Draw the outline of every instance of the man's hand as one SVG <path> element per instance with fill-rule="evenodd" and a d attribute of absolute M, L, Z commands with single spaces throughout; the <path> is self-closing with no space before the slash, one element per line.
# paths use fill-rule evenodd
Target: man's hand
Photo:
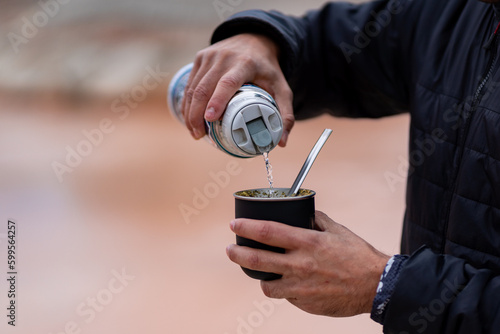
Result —
<path fill-rule="evenodd" d="M 240 219 L 231 222 L 231 229 L 237 235 L 270 245 L 285 248 L 287 253 L 283 254 L 234 245 L 230 245 L 227 249 L 228 256 L 233 262 L 250 269 L 281 274 L 283 278 L 273 281 L 261 281 L 261 287 L 265 295 L 272 298 L 284 298 L 302 310 L 314 314 L 340 317 L 357 315 L 363 313 L 370 313 L 372 304 L 381 275 L 390 257 L 381 253 L 345 227 L 336 223 L 320 211 L 316 211 L 315 222 L 319 230 L 309 230 L 274 222 Z"/>
<path fill-rule="evenodd" d="M 194 138 L 199 139 L 205 135 L 204 118 L 208 121 L 217 121 L 222 115 L 228 102 L 240 87 L 245 83 L 251 82 L 259 86 L 271 94 L 275 99 L 283 119 L 284 131 L 279 145 L 285 147 L 289 133 L 293 127 L 294 121 L 292 106 L 292 92 L 286 81 L 279 65 L 278 56 L 279 51 L 274 42 L 264 36 L 252 34 L 240 34 L 221 41 L 197 53 L 193 68 L 186 88 L 185 97 L 183 101 L 182 112 L 188 128 Z"/>

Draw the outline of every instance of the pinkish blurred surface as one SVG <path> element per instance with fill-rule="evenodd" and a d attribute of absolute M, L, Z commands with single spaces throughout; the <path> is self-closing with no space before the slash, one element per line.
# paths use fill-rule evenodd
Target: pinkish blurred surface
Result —
<path fill-rule="evenodd" d="M 18 227 L 18 303 L 16 327 L 8 326 L 4 315 L 0 324 L 0 333 L 123 333 L 205 333 L 210 334 L 263 333 L 381 333 L 382 329 L 365 315 L 351 318 L 335 319 L 307 314 L 282 301 L 272 301 L 263 295 L 257 282 L 247 277 L 225 256 L 225 246 L 235 240 L 228 227 L 234 211 L 232 193 L 242 189 L 267 186 L 263 159 L 238 160 L 227 156 L 202 141 L 195 142 L 169 113 L 164 99 L 169 79 L 179 67 L 192 60 L 196 51 L 207 45 L 211 31 L 221 19 L 212 2 L 192 1 L 147 1 L 140 4 L 130 1 L 74 1 L 60 6 L 34 36 L 15 48 L 7 37 L 9 33 L 21 34 L 25 18 L 32 20 L 43 8 L 26 1 L 4 6 L 0 60 L 0 273 L 7 274 L 7 220 L 13 219 Z M 402 159 L 406 156 L 408 117 L 404 115 L 381 120 L 356 120 L 336 119 L 326 116 L 296 124 L 286 148 L 273 150 L 270 155 L 276 186 L 290 186 L 310 149 L 325 127 L 333 128 L 334 133 L 316 161 L 304 185 L 317 191 L 316 207 L 355 232 L 386 253 L 398 253 L 404 205 L 404 174 L 397 184 L 389 184 L 384 174 L 391 172 L 398 175 Z M 113 103 L 124 94 L 129 94 L 149 72 L 159 68 L 158 88 L 149 92 L 146 99 L 117 113 Z M 305 4 L 298 1 L 243 1 L 234 11 L 249 8 L 276 8 L 296 14 L 320 5 L 321 0 Z M 54 166 L 65 161 L 68 151 L 79 147 L 89 153 L 58 177 Z M 181 207 L 194 207 L 200 192 L 208 195 L 192 215 L 182 216 Z M 7 283 L 3 278 L 0 282 L 0 307 L 7 308 Z M 212 175 L 227 172 L 229 167 L 233 172 L 228 181 L 217 185 Z M 93 133 L 95 144 L 90 147 L 81 144 Z"/>

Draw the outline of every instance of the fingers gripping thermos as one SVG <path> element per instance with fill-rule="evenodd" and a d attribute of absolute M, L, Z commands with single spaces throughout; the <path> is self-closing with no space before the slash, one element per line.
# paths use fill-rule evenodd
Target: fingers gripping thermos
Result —
<path fill-rule="evenodd" d="M 283 131 L 283 123 L 276 103 L 272 96 L 264 90 L 252 84 L 244 84 L 235 94 L 229 102 L 221 120 L 213 122 L 204 121 L 209 140 L 218 148 L 229 155 L 241 158 L 250 158 L 271 151 L 280 141 Z M 177 72 L 170 83 L 167 98 L 170 111 L 180 122 L 185 123 L 181 109 L 184 93 L 193 65 L 192 63 L 185 66 Z"/>

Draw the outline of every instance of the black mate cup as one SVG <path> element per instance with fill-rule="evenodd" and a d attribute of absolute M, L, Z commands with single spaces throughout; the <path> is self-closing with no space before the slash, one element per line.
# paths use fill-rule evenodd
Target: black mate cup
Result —
<path fill-rule="evenodd" d="M 234 193 L 235 201 L 235 218 L 245 218 L 280 222 L 292 226 L 313 229 L 314 225 L 315 205 L 314 200 L 315 192 L 310 190 L 301 189 L 296 197 L 286 197 L 289 188 L 276 188 L 268 189 L 254 189 L 241 191 Z M 236 235 L 236 241 L 238 245 L 272 251 L 280 253 L 285 253 L 285 249 L 268 245 Z M 281 278 L 280 274 L 257 271 L 242 267 L 243 271 L 249 276 L 255 279 L 268 281 Z"/>

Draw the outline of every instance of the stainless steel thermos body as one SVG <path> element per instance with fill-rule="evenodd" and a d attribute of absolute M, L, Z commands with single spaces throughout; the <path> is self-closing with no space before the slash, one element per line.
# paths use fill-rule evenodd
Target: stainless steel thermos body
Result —
<path fill-rule="evenodd" d="M 244 84 L 235 94 L 229 102 L 221 119 L 214 122 L 205 121 L 207 134 L 211 142 L 222 151 L 235 157 L 246 158 L 260 155 L 273 149 L 280 141 L 283 130 L 283 123 L 276 103 L 272 96 L 264 90 L 252 84 Z M 184 93 L 193 65 L 192 63 L 185 66 L 176 73 L 170 83 L 167 98 L 170 111 L 180 122 L 185 123 L 181 109 Z"/>

